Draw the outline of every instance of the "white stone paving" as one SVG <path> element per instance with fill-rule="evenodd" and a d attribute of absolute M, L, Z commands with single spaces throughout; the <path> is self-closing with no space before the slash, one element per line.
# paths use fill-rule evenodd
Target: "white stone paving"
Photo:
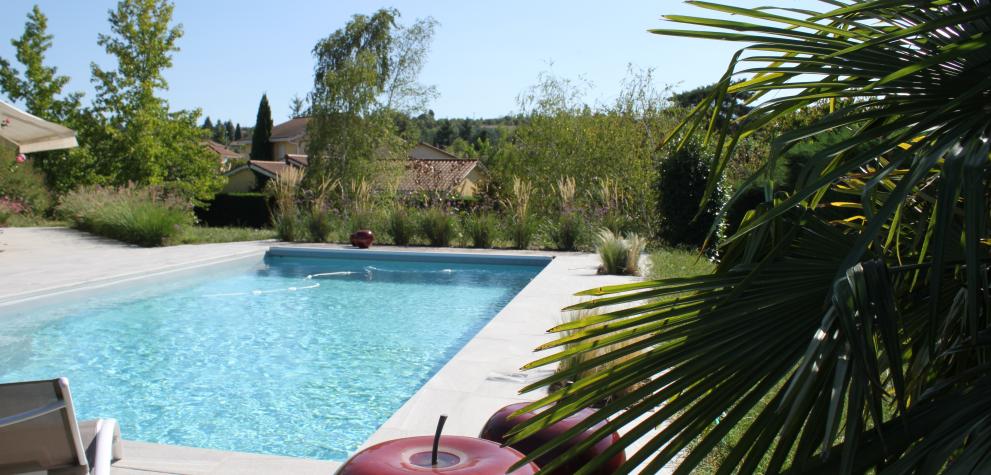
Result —
<path fill-rule="evenodd" d="M 429 252 L 482 253 L 518 255 L 553 255 L 552 262 L 365 442 L 365 446 L 393 438 L 433 433 L 439 414 L 449 415 L 444 434 L 476 436 L 487 419 L 498 408 L 515 402 L 532 400 L 545 393 L 518 395 L 522 387 L 546 374 L 549 369 L 521 372 L 519 367 L 544 355 L 532 350 L 552 338 L 545 330 L 561 322 L 559 309 L 576 302 L 575 292 L 599 286 L 634 281 L 631 277 L 596 275 L 597 257 L 590 254 L 529 251 L 500 251 L 430 248 Z M 64 293 L 151 274 L 169 272 L 246 256 L 261 255 L 273 242 L 254 242 L 174 246 L 162 248 L 140 248 L 62 228 L 5 228 L 0 231 L 0 305 L 45 298 L 54 293 Z M 125 459 L 115 464 L 115 473 L 169 473 L 202 474 L 266 473 L 332 473 L 340 464 L 335 462 L 220 451 L 125 441 Z M 397 248 L 392 246 L 377 249 L 417 251 L 425 248 Z M 343 248 L 336 245 L 306 247 Z"/>

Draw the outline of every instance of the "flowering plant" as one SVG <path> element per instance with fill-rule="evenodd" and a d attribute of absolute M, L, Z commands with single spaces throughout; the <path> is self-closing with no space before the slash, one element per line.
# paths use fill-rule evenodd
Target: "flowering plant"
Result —
<path fill-rule="evenodd" d="M 9 212 L 13 214 L 19 214 L 23 213 L 27 211 L 27 206 L 20 200 L 16 199 L 12 199 L 5 196 L 0 196 L 0 211 L 5 211 Z"/>
<path fill-rule="evenodd" d="M 10 125 L 11 121 L 9 118 L 6 117 L 2 119 L 4 120 L 0 120 L 0 128 L 4 128 Z"/>

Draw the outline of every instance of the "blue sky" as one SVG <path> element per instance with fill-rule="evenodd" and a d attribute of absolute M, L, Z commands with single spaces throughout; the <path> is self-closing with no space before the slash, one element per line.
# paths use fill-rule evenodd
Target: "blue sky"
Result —
<path fill-rule="evenodd" d="M 518 111 L 516 96 L 534 83 L 542 70 L 567 78 L 582 77 L 593 84 L 589 101 L 607 101 L 616 95 L 629 63 L 638 68 L 654 68 L 657 85 L 671 85 L 680 90 L 715 81 L 722 73 L 736 46 L 718 42 L 661 37 L 645 31 L 666 26 L 660 15 L 673 13 L 706 16 L 706 11 L 671 0 L 637 1 L 593 1 L 505 0 L 497 2 L 402 0 L 387 2 L 368 0 L 305 1 L 175 0 L 174 22 L 182 23 L 185 32 L 172 69 L 167 72 L 170 89 L 162 94 L 175 109 L 202 108 L 204 115 L 252 125 L 262 92 L 268 94 L 276 123 L 286 119 L 293 94 L 303 96 L 312 88 L 313 44 L 345 24 L 351 15 L 390 6 L 399 9 L 404 23 L 429 15 L 440 21 L 421 81 L 436 86 L 441 96 L 430 105 L 438 117 L 495 117 Z M 68 90 L 82 90 L 91 99 L 89 62 L 108 67 L 113 64 L 96 42 L 98 33 L 108 33 L 107 11 L 115 6 L 115 0 L 5 0 L 0 21 L 0 56 L 13 61 L 14 52 L 8 41 L 21 35 L 26 14 L 36 2 L 49 19 L 49 33 L 55 36 L 47 61 L 72 78 Z"/>

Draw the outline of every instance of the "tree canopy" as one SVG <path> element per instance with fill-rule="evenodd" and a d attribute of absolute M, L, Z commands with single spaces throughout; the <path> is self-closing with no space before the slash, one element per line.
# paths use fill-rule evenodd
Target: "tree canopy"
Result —
<path fill-rule="evenodd" d="M 185 194 L 199 198 L 209 198 L 221 185 L 222 179 L 217 173 L 218 164 L 201 145 L 206 133 L 197 125 L 199 111 L 170 111 L 167 102 L 156 94 L 168 87 L 163 72 L 172 65 L 172 54 L 179 50 L 176 42 L 182 35 L 181 25 L 172 25 L 173 4 L 166 0 L 122 0 L 108 13 L 112 33 L 99 35 L 98 42 L 115 61 L 115 69 L 105 69 L 94 63 L 91 67 L 97 93 L 94 103 L 91 125 L 84 127 L 82 137 L 88 152 L 95 160 L 100 173 L 111 183 L 122 185 L 131 182 L 156 185 L 168 185 Z"/>
<path fill-rule="evenodd" d="M 418 20 L 408 28 L 396 23 L 400 13 L 393 9 L 381 9 L 370 16 L 356 15 L 343 27 L 317 43 L 313 50 L 316 60 L 313 91 L 309 95 L 311 121 L 308 127 L 311 174 L 336 178 L 375 177 L 391 164 L 390 158 L 403 158 L 403 140 L 395 132 L 394 114 L 397 109 L 419 107 L 432 89 L 418 85 L 417 80 L 436 22 L 430 18 Z"/>
<path fill-rule="evenodd" d="M 24 66 L 23 74 L 11 65 L 6 59 L 0 58 L 0 88 L 13 101 L 23 101 L 28 112 L 44 119 L 57 122 L 64 122 L 70 120 L 73 114 L 78 112 L 83 94 L 78 92 L 63 95 L 63 90 L 69 81 L 69 77 L 57 74 L 57 68 L 45 65 L 45 54 L 52 45 L 53 36 L 47 33 L 47 18 L 36 4 L 29 13 L 24 32 L 20 38 L 11 40 L 11 44 L 15 47 L 17 61 Z"/>

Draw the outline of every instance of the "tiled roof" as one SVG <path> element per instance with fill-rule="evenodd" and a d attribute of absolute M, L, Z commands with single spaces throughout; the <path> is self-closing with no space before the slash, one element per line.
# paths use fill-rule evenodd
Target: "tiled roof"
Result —
<path fill-rule="evenodd" d="M 270 142 L 287 141 L 302 136 L 306 131 L 307 124 L 309 121 L 309 117 L 299 117 L 274 126 L 271 132 Z"/>
<path fill-rule="evenodd" d="M 294 164 L 299 166 L 306 167 L 308 166 L 308 155 L 302 154 L 286 154 L 284 159 L 287 163 L 294 162 Z"/>
<path fill-rule="evenodd" d="M 258 171 L 271 177 L 275 177 L 288 167 L 291 166 L 284 162 L 255 160 L 249 160 L 249 167 Z"/>
<path fill-rule="evenodd" d="M 204 142 L 204 146 L 222 158 L 240 158 L 239 154 L 229 149 L 223 145 L 217 142 L 211 140 Z"/>
<path fill-rule="evenodd" d="M 406 160 L 406 172 L 399 184 L 399 192 L 449 191 L 461 184 L 468 175 L 478 164 L 478 160 L 460 159 L 412 159 Z"/>

